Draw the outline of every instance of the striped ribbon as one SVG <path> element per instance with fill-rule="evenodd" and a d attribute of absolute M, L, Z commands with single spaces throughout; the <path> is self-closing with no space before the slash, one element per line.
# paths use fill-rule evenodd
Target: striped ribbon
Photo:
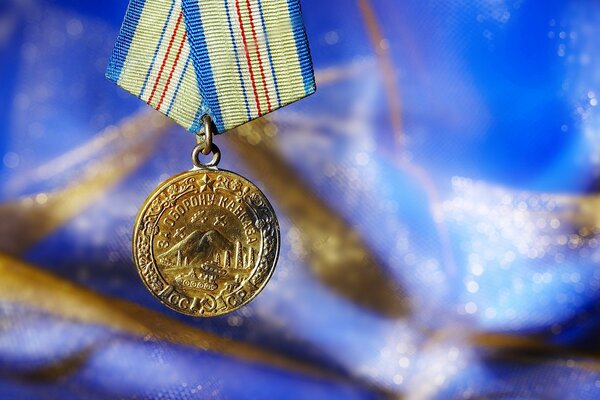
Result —
<path fill-rule="evenodd" d="M 107 70 L 108 78 L 177 122 L 193 133 L 198 133 L 202 126 L 202 116 L 207 114 L 212 117 L 219 134 L 311 94 L 315 91 L 314 75 L 307 41 L 301 15 L 299 0 L 131 0 Z"/>

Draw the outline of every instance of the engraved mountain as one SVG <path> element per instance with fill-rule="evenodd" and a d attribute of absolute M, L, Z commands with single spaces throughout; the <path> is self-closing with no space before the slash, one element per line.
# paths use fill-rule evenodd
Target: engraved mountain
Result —
<path fill-rule="evenodd" d="M 253 248 L 245 249 L 239 241 L 233 242 L 229 240 L 219 232 L 215 230 L 210 230 L 206 232 L 196 231 L 190 234 L 160 256 L 159 261 L 165 266 L 170 269 L 175 268 L 195 268 L 203 266 L 206 263 L 211 263 L 216 266 L 225 270 L 235 269 L 236 270 L 253 268 L 255 261 L 255 252 Z"/>
<path fill-rule="evenodd" d="M 170 266 L 182 267 L 193 266 L 199 266 L 203 263 L 209 261 L 213 261 L 220 258 L 221 254 L 226 252 L 233 253 L 235 245 L 220 233 L 214 229 L 206 232 L 196 231 L 190 234 L 164 253 L 160 258 L 161 263 Z"/>

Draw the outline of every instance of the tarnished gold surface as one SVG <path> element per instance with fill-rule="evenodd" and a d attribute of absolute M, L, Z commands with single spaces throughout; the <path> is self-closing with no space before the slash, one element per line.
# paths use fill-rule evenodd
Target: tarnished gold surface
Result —
<path fill-rule="evenodd" d="M 133 257 L 141 277 L 147 287 L 162 303 L 176 311 L 189 315 L 206 317 L 226 314 L 248 303 L 262 290 L 273 273 L 279 252 L 280 236 L 279 227 L 274 211 L 266 198 L 258 188 L 246 179 L 229 171 L 213 169 L 194 169 L 171 178 L 156 189 L 144 203 L 136 221 L 133 237 Z"/>

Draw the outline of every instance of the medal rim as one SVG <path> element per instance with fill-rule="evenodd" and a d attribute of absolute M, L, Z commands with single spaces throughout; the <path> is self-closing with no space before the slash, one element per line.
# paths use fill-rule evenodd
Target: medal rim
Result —
<path fill-rule="evenodd" d="M 232 171 L 215 167 L 205 168 L 194 167 L 194 168 L 179 173 L 170 177 L 161 183 L 147 196 L 139 210 L 136 217 L 132 234 L 132 260 L 135 266 L 140 279 L 148 291 L 161 303 L 170 309 L 181 314 L 193 317 L 203 318 L 220 317 L 231 313 L 251 303 L 264 289 L 270 280 L 276 268 L 279 259 L 281 240 L 281 233 L 279 221 L 276 213 L 269 200 L 262 190 L 255 184 L 245 177 Z M 220 313 L 208 314 L 199 314 L 184 311 L 176 308 L 171 304 L 162 299 L 147 283 L 136 260 L 137 251 L 136 246 L 136 238 L 138 235 L 141 219 L 153 199 L 159 193 L 172 182 L 184 175 L 204 172 L 222 172 L 231 174 L 251 184 L 262 197 L 266 206 L 273 215 L 275 223 L 275 235 L 277 242 L 274 251 L 273 264 L 259 289 L 255 291 L 243 302 Z M 162 280 L 169 285 L 174 286 L 167 282 L 160 273 L 156 260 L 152 260 Z"/>

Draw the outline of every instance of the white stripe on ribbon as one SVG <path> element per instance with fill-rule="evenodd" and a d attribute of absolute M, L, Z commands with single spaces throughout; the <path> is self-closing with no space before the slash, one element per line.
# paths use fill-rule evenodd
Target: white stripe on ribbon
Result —
<path fill-rule="evenodd" d="M 171 15 L 166 29 L 161 42 L 157 56 L 154 62 L 151 66 L 151 70 L 148 82 L 143 93 L 142 92 L 141 97 L 147 99 L 150 97 L 153 90 L 159 77 L 159 73 L 162 65 L 167 54 L 167 50 L 171 41 L 171 38 L 176 34 L 175 29 L 178 19 L 180 22 L 178 29 L 185 29 L 183 21 L 181 6 L 176 6 Z"/>

